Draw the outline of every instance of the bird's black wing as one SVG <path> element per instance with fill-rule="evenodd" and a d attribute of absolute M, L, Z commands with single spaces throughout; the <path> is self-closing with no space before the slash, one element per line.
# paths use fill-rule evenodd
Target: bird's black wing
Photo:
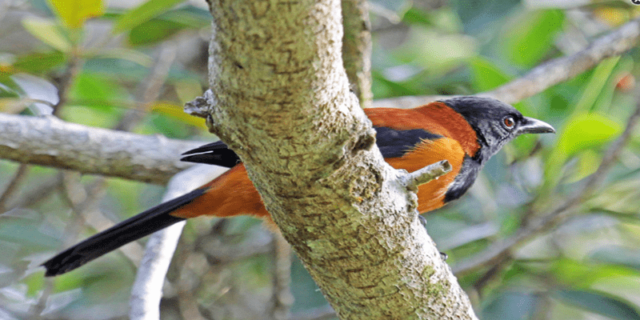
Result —
<path fill-rule="evenodd" d="M 241 162 L 240 159 L 234 151 L 230 150 L 224 142 L 220 141 L 217 141 L 212 143 L 190 150 L 182 154 L 181 161 L 200 163 L 222 166 L 230 168 Z"/>
<path fill-rule="evenodd" d="M 373 127 L 377 132 L 377 144 L 384 158 L 390 158 L 401 157 L 408 151 L 414 148 L 421 141 L 426 139 L 431 140 L 442 138 L 441 135 L 431 133 L 423 129 L 399 130 L 386 127 Z M 222 166 L 230 168 L 241 162 L 240 158 L 221 141 L 218 141 L 190 150 L 182 154 L 181 161 L 210 164 Z"/>
<path fill-rule="evenodd" d="M 432 133 L 423 129 L 399 130 L 386 127 L 374 127 L 374 128 L 377 132 L 376 143 L 384 158 L 393 158 L 402 157 L 407 152 L 411 150 L 419 143 L 423 140 L 435 140 L 443 137 L 437 134 Z"/>

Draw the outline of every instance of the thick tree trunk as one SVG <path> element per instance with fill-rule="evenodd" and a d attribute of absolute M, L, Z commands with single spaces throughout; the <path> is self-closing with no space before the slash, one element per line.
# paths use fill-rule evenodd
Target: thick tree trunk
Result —
<path fill-rule="evenodd" d="M 273 218 L 341 318 L 350 319 L 475 319 L 469 301 L 417 218 L 415 194 L 411 193 L 406 174 L 387 165 L 375 145 L 375 135 L 354 94 L 350 92 L 341 57 L 342 28 L 340 2 L 336 0 L 287 2 L 225 1 L 212 0 L 210 4 L 214 23 L 210 54 L 211 116 L 210 128 L 239 154 Z"/>

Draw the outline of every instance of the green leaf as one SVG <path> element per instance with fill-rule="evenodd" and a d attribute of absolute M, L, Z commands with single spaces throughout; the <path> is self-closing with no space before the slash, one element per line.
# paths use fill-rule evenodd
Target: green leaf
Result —
<path fill-rule="evenodd" d="M 522 292 L 511 291 L 500 294 L 482 309 L 482 319 L 490 319 L 513 320 L 530 319 L 534 313 L 538 298 L 536 295 Z"/>
<path fill-rule="evenodd" d="M 381 73 L 374 70 L 372 73 L 372 77 L 375 81 L 372 89 L 376 90 L 376 94 L 386 97 L 391 96 L 403 96 L 414 95 L 418 93 L 409 87 L 404 85 L 404 84 L 389 80 Z"/>
<path fill-rule="evenodd" d="M 603 90 L 612 72 L 620 59 L 620 56 L 616 57 L 613 57 L 603 61 L 594 68 L 594 70 L 580 97 L 580 99 L 575 106 L 574 113 L 579 113 L 589 111 L 595 103 Z"/>
<path fill-rule="evenodd" d="M 43 288 L 45 276 L 44 278 L 41 273 L 37 272 L 36 272 L 29 275 L 22 279 L 22 281 L 27 287 L 27 296 L 32 297 L 36 297 L 40 292 Z"/>
<path fill-rule="evenodd" d="M 117 34 L 129 30 L 153 18 L 186 0 L 149 0 L 143 4 L 129 11 L 118 19 L 115 24 L 112 33 Z"/>
<path fill-rule="evenodd" d="M 626 266 L 640 271 L 640 250 L 628 248 L 617 246 L 607 246 L 609 247 L 600 248 L 594 251 L 589 254 L 589 258 L 594 261 Z"/>
<path fill-rule="evenodd" d="M 414 7 L 413 7 L 406 11 L 403 16 L 401 21 L 407 24 L 417 24 L 427 26 L 433 25 L 433 22 L 430 16 L 426 13 Z"/>
<path fill-rule="evenodd" d="M 599 153 L 592 150 L 586 150 L 577 154 L 578 164 L 576 169 L 567 180 L 568 183 L 576 182 L 587 177 L 595 172 L 601 163 L 602 157 Z"/>
<path fill-rule="evenodd" d="M 552 263 L 551 270 L 550 270 L 557 282 L 569 286 L 576 288 L 585 289 L 587 288 L 597 281 L 603 281 L 610 278 L 626 276 L 638 276 L 637 272 L 624 266 L 600 264 L 594 264 L 567 259 L 560 259 Z"/>
<path fill-rule="evenodd" d="M 611 140 L 621 133 L 622 126 L 608 117 L 603 115 L 592 113 L 587 114 L 580 114 L 570 119 L 565 127 L 562 131 L 558 143 L 557 149 L 566 156 L 570 156 L 584 150 L 599 146 Z"/>
<path fill-rule="evenodd" d="M 129 100 L 129 95 L 125 89 L 117 82 L 105 76 L 97 74 L 82 72 L 77 75 L 75 80 L 69 91 L 69 95 L 70 101 L 78 105 L 94 107 L 99 109 L 103 108 L 107 111 L 114 106 L 122 106 L 123 102 Z"/>
<path fill-rule="evenodd" d="M 481 57 L 476 57 L 470 61 L 470 66 L 473 76 L 473 84 L 475 92 L 484 92 L 495 88 L 508 82 L 512 77 L 503 72 L 493 63 Z"/>
<path fill-rule="evenodd" d="M 430 72 L 437 74 L 443 74 L 459 66 L 471 58 L 477 56 L 478 44 L 473 38 L 460 34 L 443 34 L 432 29 L 417 26 L 411 29 L 409 40 L 403 45 L 394 50 L 394 55 L 406 62 L 416 63 Z"/>
<path fill-rule="evenodd" d="M 131 28 L 127 38 L 130 45 L 150 45 L 165 40 L 181 30 L 188 29 L 197 29 L 210 26 L 211 20 L 211 16 L 209 12 L 205 10 L 191 6 L 186 6 L 163 13 L 147 21 L 141 23 Z M 113 19 L 123 15 L 109 14 Z"/>
<path fill-rule="evenodd" d="M 556 146 L 547 158 L 545 168 L 545 188 L 548 190 L 559 183 L 562 177 L 562 168 L 565 163 L 570 157 L 588 149 L 600 146 L 611 140 L 621 133 L 622 126 L 608 117 L 594 113 L 578 114 L 569 119 L 563 128 L 557 132 L 561 133 Z"/>
<path fill-rule="evenodd" d="M 140 51 L 123 48 L 115 48 L 110 50 L 101 52 L 96 54 L 93 58 L 102 59 L 108 59 L 112 58 L 130 61 L 145 67 L 151 67 L 153 64 L 153 58 L 146 54 Z"/>
<path fill-rule="evenodd" d="M 34 53 L 25 55 L 18 57 L 12 65 L 16 72 L 38 73 L 47 71 L 61 65 L 65 62 L 67 57 L 63 52 L 57 51 L 51 51 L 53 52 L 41 53 Z"/>
<path fill-rule="evenodd" d="M 102 0 L 48 0 L 49 4 L 53 8 L 57 15 L 62 21 L 64 25 L 72 29 L 74 29 L 82 27 L 85 21 L 90 18 L 100 16 L 104 13 L 104 9 Z"/>
<path fill-rule="evenodd" d="M 569 290 L 558 290 L 553 295 L 553 297 L 561 301 L 604 316 L 614 319 L 625 320 L 640 319 L 640 315 L 637 310 L 622 300 L 614 297 L 607 296 L 593 291 Z"/>
<path fill-rule="evenodd" d="M 56 23 L 50 20 L 46 20 L 35 18 L 26 18 L 22 20 L 23 27 L 32 35 L 46 44 L 62 52 L 68 52 L 71 50 L 72 46 L 69 40 L 61 31 L 61 30 Z"/>
<path fill-rule="evenodd" d="M 172 36 L 178 32 L 186 28 L 184 24 L 173 21 L 170 21 L 155 19 L 145 22 L 131 29 L 128 36 L 128 43 L 134 46 L 151 45 L 160 42 Z"/>
<path fill-rule="evenodd" d="M 562 11 L 558 10 L 542 10 L 533 12 L 527 11 L 515 25 L 510 26 L 506 39 L 505 47 L 508 58 L 518 64 L 525 66 L 531 66 L 540 61 L 552 46 L 557 33 L 561 31 L 564 19 L 564 15 Z"/>
<path fill-rule="evenodd" d="M 612 178 L 613 181 L 624 179 L 624 180 L 610 184 L 598 192 L 595 197 L 588 202 L 588 206 L 594 210 L 601 211 L 622 218 L 635 218 L 640 217 L 637 208 L 640 208 L 640 180 L 637 175 L 640 169 L 634 171 L 624 170 L 619 178 Z"/>

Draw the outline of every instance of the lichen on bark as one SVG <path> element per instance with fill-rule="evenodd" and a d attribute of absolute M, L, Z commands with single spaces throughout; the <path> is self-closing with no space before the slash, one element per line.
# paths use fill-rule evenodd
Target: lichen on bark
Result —
<path fill-rule="evenodd" d="M 214 23 L 210 51 L 210 79 L 211 93 L 209 99 L 210 128 L 238 153 L 272 217 L 340 317 L 346 319 L 409 319 L 414 318 L 475 319 L 470 304 L 417 218 L 414 193 L 410 192 L 405 172 L 393 169 L 385 162 L 375 144 L 375 133 L 349 86 L 343 65 L 341 45 L 342 37 L 341 4 L 338 0 L 315 1 L 212 1 L 210 5 Z M 428 277 L 424 276 L 424 269 L 434 270 Z"/>

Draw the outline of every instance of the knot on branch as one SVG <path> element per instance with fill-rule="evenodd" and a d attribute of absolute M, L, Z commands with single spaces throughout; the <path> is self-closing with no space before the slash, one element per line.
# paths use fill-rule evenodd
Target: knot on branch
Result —
<path fill-rule="evenodd" d="M 362 133 L 358 138 L 352 150 L 353 153 L 357 153 L 359 151 L 366 151 L 371 150 L 371 149 L 376 142 L 376 132 L 374 129 L 370 128 L 369 129 Z"/>
<path fill-rule="evenodd" d="M 215 105 L 215 101 L 213 93 L 209 88 L 208 90 L 204 92 L 203 96 L 196 97 L 195 99 L 189 102 L 185 103 L 184 108 L 184 112 L 191 115 L 207 119 L 207 122 L 209 122 L 209 114 L 210 108 Z M 208 127 L 210 125 L 207 123 Z"/>

